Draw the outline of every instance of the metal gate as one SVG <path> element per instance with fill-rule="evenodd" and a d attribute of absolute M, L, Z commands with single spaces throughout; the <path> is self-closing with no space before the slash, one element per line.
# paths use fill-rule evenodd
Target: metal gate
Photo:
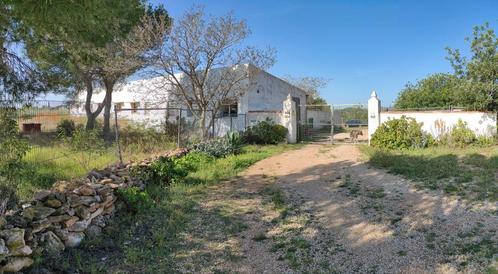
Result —
<path fill-rule="evenodd" d="M 305 109 L 306 113 L 300 123 L 299 128 L 299 137 L 301 141 L 335 143 L 351 143 L 366 142 L 368 139 L 368 113 L 367 104 L 343 104 L 339 105 L 306 105 Z"/>

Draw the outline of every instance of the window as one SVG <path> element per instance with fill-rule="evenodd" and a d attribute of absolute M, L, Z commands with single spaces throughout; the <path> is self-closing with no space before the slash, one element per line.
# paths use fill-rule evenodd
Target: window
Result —
<path fill-rule="evenodd" d="M 222 117 L 237 117 L 238 110 L 238 106 L 237 102 L 230 102 L 232 103 L 223 104 L 220 109 L 221 118 Z"/>
<path fill-rule="evenodd" d="M 124 105 L 124 103 L 120 102 L 118 102 L 114 104 L 114 107 L 116 111 L 118 111 L 122 109 Z"/>
<path fill-rule="evenodd" d="M 138 108 L 140 107 L 140 103 L 138 102 L 133 102 L 129 104 L 131 105 L 130 106 L 132 110 L 131 112 L 134 113 L 136 113 Z"/>

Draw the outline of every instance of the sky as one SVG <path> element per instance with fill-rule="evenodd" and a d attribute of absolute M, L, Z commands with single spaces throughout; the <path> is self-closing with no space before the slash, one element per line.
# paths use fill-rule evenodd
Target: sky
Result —
<path fill-rule="evenodd" d="M 415 82 L 433 73 L 442 72 L 453 72 L 446 58 L 446 47 L 465 49 L 469 47 L 464 39 L 472 33 L 473 26 L 489 22 L 493 28 L 498 29 L 498 1 L 471 0 L 467 1 L 424 1 L 366 0 L 346 1 L 248 0 L 151 0 L 151 4 L 162 4 L 173 18 L 177 18 L 194 5 L 203 5 L 207 14 L 220 16 L 232 11 L 239 19 L 245 19 L 252 32 L 245 43 L 257 47 L 271 46 L 277 50 L 277 63 L 268 71 L 279 77 L 290 75 L 295 77 L 306 76 L 313 76 L 331 79 L 327 87 L 321 90 L 321 95 L 331 104 L 345 104 L 366 103 L 372 90 L 376 90 L 385 107 L 391 105 L 399 92 L 408 82 Z"/>

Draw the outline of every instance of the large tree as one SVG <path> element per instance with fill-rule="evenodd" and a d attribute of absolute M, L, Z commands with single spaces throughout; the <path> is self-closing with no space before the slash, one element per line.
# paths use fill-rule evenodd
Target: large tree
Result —
<path fill-rule="evenodd" d="M 120 1 L 104 0 L 76 1 L 56 1 L 14 0 L 14 11 L 21 20 L 20 28 L 23 40 L 25 41 L 28 55 L 50 81 L 54 90 L 61 90 L 68 93 L 75 93 L 81 90 L 86 90 L 85 108 L 87 117 L 87 129 L 94 128 L 96 118 L 111 101 L 111 96 L 107 92 L 103 101 L 96 109 L 92 109 L 91 102 L 95 87 L 101 84 L 102 67 L 105 60 L 101 53 L 112 43 L 127 36 L 140 21 L 147 8 L 145 2 L 138 0 L 124 0 Z M 27 13 L 31 16 L 22 16 Z"/>
<path fill-rule="evenodd" d="M 39 93 L 44 91 L 46 87 L 42 79 L 40 74 L 32 64 L 19 55 L 19 52 L 20 42 L 16 36 L 15 29 L 17 22 L 14 16 L 11 3 L 7 1 L 0 3 L 0 103 L 4 104 L 8 104 L 28 101 L 32 99 Z"/>
<path fill-rule="evenodd" d="M 470 57 L 463 56 L 459 50 L 448 48 L 448 59 L 455 70 L 455 74 L 462 80 L 462 88 L 465 92 L 461 96 L 469 102 L 473 108 L 483 110 L 498 111 L 498 41 L 495 31 L 486 23 L 483 25 L 474 27 L 473 33 L 472 37 L 465 38 L 470 45 Z"/>
<path fill-rule="evenodd" d="M 459 99 L 460 94 L 459 92 L 461 81 L 455 75 L 444 73 L 435 73 L 413 84 L 409 82 L 399 94 L 394 104 L 394 108 L 405 109 L 434 108 L 462 107 L 463 102 Z"/>
<path fill-rule="evenodd" d="M 124 37 L 119 37 L 110 43 L 98 53 L 102 60 L 98 73 L 101 83 L 105 89 L 107 100 L 104 106 L 104 118 L 103 133 L 106 138 L 110 138 L 110 120 L 112 105 L 112 95 L 115 86 L 118 82 L 123 81 L 132 74 L 145 67 L 151 62 L 149 53 L 161 45 L 164 37 L 168 32 L 171 22 L 165 9 L 161 6 L 154 8 L 150 7 L 144 15 L 141 20 L 132 30 L 129 34 Z"/>
<path fill-rule="evenodd" d="M 236 19 L 231 13 L 220 17 L 207 17 L 201 7 L 193 7 L 174 23 L 171 32 L 158 53 L 156 67 L 169 91 L 169 99 L 173 97 L 182 105 L 187 106 L 198 120 L 201 137 L 204 138 L 208 136 L 208 131 L 214 121 L 214 118 L 223 104 L 230 100 L 235 100 L 249 85 L 249 78 L 252 73 L 257 73 L 259 69 L 265 69 L 271 66 L 275 61 L 273 48 L 263 50 L 243 45 L 243 41 L 251 33 L 245 21 Z"/>

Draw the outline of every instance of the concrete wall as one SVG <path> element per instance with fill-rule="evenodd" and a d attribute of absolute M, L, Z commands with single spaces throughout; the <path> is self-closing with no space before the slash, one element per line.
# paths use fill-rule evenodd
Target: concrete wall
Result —
<path fill-rule="evenodd" d="M 380 115 L 380 122 L 381 124 L 391 119 L 397 119 L 403 116 L 414 118 L 418 122 L 423 123 L 422 129 L 436 138 L 442 134 L 450 131 L 457 123 L 459 119 L 467 123 L 468 128 L 475 132 L 476 135 L 481 136 L 491 136 L 496 133 L 496 115 L 493 113 L 473 111 L 453 111 L 439 110 L 437 111 L 403 111 L 381 112 Z"/>

